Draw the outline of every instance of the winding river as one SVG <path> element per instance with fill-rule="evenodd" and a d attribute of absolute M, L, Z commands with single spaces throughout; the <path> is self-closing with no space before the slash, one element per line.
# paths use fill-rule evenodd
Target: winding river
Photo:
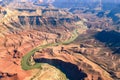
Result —
<path fill-rule="evenodd" d="M 55 43 L 51 43 L 43 45 L 41 45 L 33 49 L 25 55 L 22 59 L 21 63 L 22 69 L 27 70 L 35 69 L 36 68 L 40 69 L 41 68 L 41 64 L 43 63 L 38 63 L 33 60 L 34 64 L 35 65 L 31 65 L 32 61 L 31 63 L 31 56 L 33 56 L 35 52 L 41 49 L 46 48 L 52 46 L 64 45 L 68 44 L 72 42 L 78 37 L 79 33 L 78 34 L 78 29 L 75 29 L 72 33 L 71 37 L 67 40 L 63 42 Z M 75 55 L 80 57 L 78 58 L 80 58 L 85 62 L 93 67 L 94 70 L 99 71 L 104 79 L 110 80 L 114 80 L 109 73 L 105 70 L 99 65 L 90 60 L 81 54 L 75 54 Z"/>
<path fill-rule="evenodd" d="M 78 32 L 77 31 L 79 30 L 75 29 L 72 33 L 72 36 L 70 37 L 71 38 L 66 41 L 57 43 L 51 43 L 43 45 L 41 45 L 33 49 L 25 55 L 22 59 L 21 63 L 22 69 L 27 70 L 38 68 L 42 67 L 41 66 L 41 63 L 36 63 L 33 65 L 31 65 L 31 61 L 30 61 L 32 54 L 33 56 L 35 52 L 41 49 L 46 48 L 50 46 L 64 45 L 68 44 L 75 40 L 78 36 Z"/>

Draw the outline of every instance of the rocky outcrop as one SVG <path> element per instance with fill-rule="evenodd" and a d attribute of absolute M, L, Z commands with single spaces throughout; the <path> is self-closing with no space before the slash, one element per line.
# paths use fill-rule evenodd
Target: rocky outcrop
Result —
<path fill-rule="evenodd" d="M 77 53 L 81 54 L 85 56 L 92 61 L 98 64 L 110 74 L 114 79 L 114 80 L 118 80 L 119 78 L 118 73 L 119 75 L 120 70 L 119 72 L 120 67 L 119 69 L 118 65 L 120 65 L 119 56 L 120 56 L 119 54 L 119 37 L 116 37 L 120 34 L 118 32 L 112 31 L 100 31 L 102 32 L 99 32 L 103 34 L 101 35 L 98 33 L 96 33 L 100 35 L 98 36 L 96 35 L 97 38 L 100 38 L 96 40 L 92 34 L 91 37 L 87 35 L 91 33 L 89 33 L 85 36 L 86 35 L 82 35 L 77 38 L 79 39 L 76 39 L 74 43 L 76 44 L 80 44 L 79 47 L 75 47 L 77 46 L 71 48 L 70 50 L 76 53 Z M 111 43 L 113 45 L 110 45 Z M 95 32 L 94 34 L 96 34 Z M 103 36 L 104 34 L 104 38 Z M 118 41 L 116 41 L 117 39 Z M 109 43 L 110 40 L 110 44 Z M 84 39 L 83 37 L 84 36 Z M 101 43 L 102 42 L 104 43 Z"/>
<path fill-rule="evenodd" d="M 17 76 L 17 74 L 13 74 L 0 72 L 0 80 L 19 80 Z"/>
<path fill-rule="evenodd" d="M 68 45 L 59 45 L 61 46 L 56 45 L 55 47 L 49 47 L 38 51 L 31 57 L 31 61 L 30 62 L 32 61 L 31 65 L 35 65 L 35 61 L 41 63 L 40 61 L 48 63 L 56 67 L 64 73 L 65 73 L 70 80 L 83 80 L 81 79 L 88 80 L 111 80 L 107 78 L 109 77 L 113 77 L 112 78 L 116 79 L 120 78 L 119 73 L 120 67 L 119 69 L 120 62 L 119 55 L 114 53 L 120 53 L 120 48 L 115 49 L 115 51 L 113 51 L 103 43 L 108 43 L 116 46 L 119 47 L 119 39 L 119 35 L 115 38 L 116 34 L 117 33 L 111 32 L 115 34 L 112 37 L 105 34 L 107 32 L 102 32 L 97 35 L 96 40 L 93 35 L 96 34 L 97 31 L 101 31 L 103 29 L 114 29 L 110 26 L 112 25 L 112 21 L 110 19 L 106 18 L 102 18 L 101 15 L 103 16 L 103 12 L 98 14 L 101 18 L 99 18 L 93 14 L 75 14 L 69 13 L 67 9 L 59 9 L 50 4 L 50 5 L 42 7 L 36 6 L 37 5 L 43 1 L 44 0 L 40 0 L 37 4 L 32 0 L 28 0 L 31 2 L 30 3 L 26 3 L 27 0 L 22 0 L 22 3 L 17 0 L 16 1 L 18 2 L 8 3 L 8 7 L 12 8 L 12 9 L 5 8 L 1 9 L 0 7 L 0 62 L 0 66 L 2 66 L 0 69 L 1 73 L 0 74 L 0 79 L 3 80 L 20 80 L 29 79 L 28 76 L 36 77 L 36 74 L 30 74 L 35 72 L 33 71 L 35 70 L 25 71 L 21 69 L 21 61 L 22 57 L 37 46 L 38 46 L 50 43 L 57 43 L 65 41 L 73 37 L 71 31 L 76 28 L 81 30 L 76 31 L 79 33 L 83 33 L 79 35 L 79 36 L 72 44 Z M 55 68 L 52 67 L 52 69 L 48 69 L 48 67 L 44 66 L 42 73 L 35 71 L 36 72 L 38 77 L 43 80 L 50 76 L 52 80 L 53 80 L 53 73 L 56 77 L 56 70 L 54 73 Z M 78 2 L 79 0 L 74 1 L 70 0 L 70 4 L 66 4 L 65 7 L 71 6 L 77 6 L 73 3 L 75 3 L 79 6 L 82 6 Z M 89 33 L 83 30 L 85 25 L 84 26 L 85 23 L 90 30 L 88 30 Z M 61 74 L 58 74 L 57 76 L 56 80 L 61 79 Z M 63 0 L 56 0 L 55 3 L 58 1 L 58 3 L 63 1 Z M 75 8 L 76 9 L 81 11 L 81 8 Z M 104 71 L 106 73 L 107 71 L 107 74 L 103 75 Z M 69 2 L 65 0 L 64 3 Z M 104 36 L 99 35 L 102 33 Z M 43 75 L 39 76 L 39 73 Z M 13 8 L 13 3 L 15 7 Z M 63 7 L 65 6 L 62 3 Z M 105 39 L 105 37 L 106 36 L 107 39 Z M 61 72 L 57 71 L 57 73 Z M 71 11 L 72 13 L 72 8 Z M 53 71 L 48 71 L 51 70 Z"/>
<path fill-rule="evenodd" d="M 78 17 L 78 20 L 76 16 L 76 18 L 59 18 L 51 17 L 45 18 L 41 16 L 27 16 L 29 17 L 23 16 L 18 16 L 19 20 L 21 25 L 25 26 L 29 25 L 30 26 L 35 26 L 33 27 L 38 26 L 38 27 L 45 26 L 55 26 L 53 27 L 57 26 L 55 27 L 65 25 L 65 23 L 67 23 L 71 24 L 72 22 L 80 20 Z M 13 22 L 13 26 L 15 26 L 16 28 L 16 26 Z M 53 15 L 53 14 L 52 13 L 52 15 Z M 28 21 L 27 22 L 27 20 L 28 20 Z"/>
<path fill-rule="evenodd" d="M 92 80 L 98 80 L 100 79 L 105 80 L 100 76 L 103 76 L 99 74 L 101 73 L 95 71 L 92 66 L 88 64 L 81 59 L 79 55 L 75 55 L 74 53 L 80 53 L 78 52 L 73 52 L 72 53 L 71 48 L 58 46 L 54 48 L 52 48 L 52 55 L 50 52 L 51 49 L 49 48 L 43 49 L 38 52 L 37 51 L 34 55 L 34 60 L 37 62 L 43 63 L 47 63 L 54 66 L 58 68 L 63 72 L 64 72 L 64 73 L 68 79 L 72 79 L 77 80 L 77 79 Z M 71 71 L 71 68 L 75 68 L 73 69 Z M 72 76 L 69 76 L 70 75 Z"/>
<path fill-rule="evenodd" d="M 55 8 L 38 8 L 35 7 L 31 8 L 16 8 L 16 10 L 5 9 L 5 11 L 2 11 L 1 16 L 3 13 L 4 12 L 5 12 L 0 21 L 1 21 L 0 26 L 1 24 L 1 33 L 13 32 L 15 31 L 27 29 L 34 29 L 41 30 L 41 27 L 47 28 L 48 30 L 48 27 L 58 27 L 63 26 L 68 29 L 69 28 L 68 25 L 74 25 L 75 23 L 76 22 L 80 20 L 81 19 L 77 16 L 74 16 L 74 15 L 70 13 L 65 10 L 63 10 Z M 17 15 L 14 15 L 15 14 Z"/>

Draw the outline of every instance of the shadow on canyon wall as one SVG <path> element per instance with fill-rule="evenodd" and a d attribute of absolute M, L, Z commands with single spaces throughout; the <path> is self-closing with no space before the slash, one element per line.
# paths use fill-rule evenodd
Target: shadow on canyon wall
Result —
<path fill-rule="evenodd" d="M 71 63 L 62 61 L 63 60 L 53 59 L 48 59 L 42 58 L 40 59 L 35 59 L 36 62 L 41 63 L 47 63 L 54 66 L 60 70 L 65 74 L 66 74 L 67 78 L 70 80 L 84 80 L 85 77 L 87 77 L 87 74 L 78 69 L 79 68 L 75 65 Z"/>
<path fill-rule="evenodd" d="M 108 47 L 113 51 L 115 51 L 112 53 L 116 54 L 114 53 L 120 54 L 120 33 L 115 31 L 102 31 L 94 35 L 95 39 L 105 44 L 106 47 Z"/>

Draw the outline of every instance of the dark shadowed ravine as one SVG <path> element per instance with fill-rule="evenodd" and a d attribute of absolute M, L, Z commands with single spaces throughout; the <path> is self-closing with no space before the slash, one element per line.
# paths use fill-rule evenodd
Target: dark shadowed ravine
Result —
<path fill-rule="evenodd" d="M 53 66 L 54 66 L 60 70 L 65 74 L 66 74 L 66 77 L 70 80 L 84 80 L 85 76 L 86 78 L 87 76 L 88 75 L 80 70 L 78 69 L 80 68 L 76 67 L 78 66 L 71 63 L 62 61 L 63 60 L 53 59 L 49 59 L 41 58 L 39 59 L 35 59 L 35 62 L 40 63 L 47 63 Z"/>

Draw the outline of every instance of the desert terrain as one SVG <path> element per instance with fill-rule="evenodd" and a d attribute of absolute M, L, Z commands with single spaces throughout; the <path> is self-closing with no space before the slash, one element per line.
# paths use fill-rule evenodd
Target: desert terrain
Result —
<path fill-rule="evenodd" d="M 108 11 L 105 5 L 104 10 L 95 3 L 93 7 L 87 3 L 78 3 L 79 0 L 67 2 L 68 1 L 50 0 L 45 1 L 43 0 L 20 0 L 22 1 L 14 0 L 6 0 L 4 1 L 0 1 L 0 80 L 120 80 L 120 45 L 119 14 L 119 10 L 115 12 L 113 11 L 119 8 L 117 6 Z M 70 3 L 63 6 L 61 3 Z M 78 5 L 73 5 L 76 3 Z M 88 10 L 88 5 L 90 8 Z"/>

